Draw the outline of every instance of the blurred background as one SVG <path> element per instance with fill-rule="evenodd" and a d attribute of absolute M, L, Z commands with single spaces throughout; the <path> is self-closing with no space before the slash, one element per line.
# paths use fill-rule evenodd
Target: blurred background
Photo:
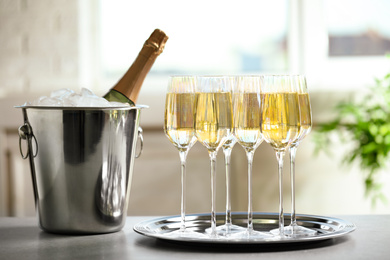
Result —
<path fill-rule="evenodd" d="M 142 111 L 141 124 L 144 130 L 144 148 L 142 156 L 135 161 L 131 194 L 128 215 L 171 215 L 180 213 L 180 169 L 178 152 L 163 134 L 163 120 L 165 95 L 169 74 L 242 74 L 265 73 L 300 73 L 306 75 L 311 99 L 314 125 L 334 118 L 333 107 L 340 101 L 365 92 L 368 86 L 374 86 L 374 79 L 390 72 L 390 60 L 384 56 L 390 51 L 390 2 L 386 0 L 242 0 L 238 1 L 206 0 L 191 1 L 169 0 L 130 1 L 125 0 L 0 0 L 0 216 L 35 216 L 34 199 L 28 161 L 20 158 L 17 129 L 23 123 L 21 111 L 13 107 L 61 88 L 68 88 L 79 91 L 83 86 L 103 96 L 126 71 L 153 30 L 160 27 L 170 37 L 164 51 L 158 58 L 143 86 L 138 102 L 151 107 Z M 344 166 L 341 162 L 349 147 L 336 141 L 331 146 L 332 157 L 322 153 L 315 155 L 312 133 L 299 146 L 296 163 L 297 213 L 324 215 L 343 214 L 390 214 L 390 206 L 381 202 L 374 207 L 364 195 L 364 178 L 359 165 Z M 277 162 L 273 150 L 264 142 L 256 151 L 254 159 L 253 210 L 258 211 L 278 212 Z M 189 152 L 187 163 L 187 213 L 210 212 L 210 169 L 207 150 L 198 143 Z M 247 163 L 244 150 L 236 144 L 232 156 L 232 211 L 247 211 Z M 225 174 L 223 154 L 220 150 L 218 157 L 217 211 L 225 212 Z M 285 168 L 285 213 L 290 210 L 289 167 L 286 155 Z M 390 175 L 385 168 L 380 178 L 385 196 L 390 199 Z"/>

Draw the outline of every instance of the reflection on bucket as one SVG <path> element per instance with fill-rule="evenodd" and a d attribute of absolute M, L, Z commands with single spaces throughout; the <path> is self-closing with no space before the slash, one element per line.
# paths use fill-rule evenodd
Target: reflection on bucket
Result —
<path fill-rule="evenodd" d="M 96 189 L 99 193 L 97 197 L 98 206 L 102 216 L 106 216 L 114 220 L 121 217 L 126 202 L 127 205 L 126 196 L 126 186 L 127 180 L 119 173 L 123 172 L 121 161 L 126 161 L 126 152 L 123 145 L 120 145 L 126 141 L 122 138 L 117 138 L 124 135 L 120 133 L 124 128 L 123 124 L 124 120 L 116 113 L 111 113 L 110 124 L 106 125 L 107 129 L 105 131 L 110 134 L 105 135 L 107 139 L 103 143 L 106 147 L 103 148 L 103 157 L 108 158 L 103 164 L 100 181 L 100 188 Z M 114 158 L 113 154 L 117 155 Z"/>
<path fill-rule="evenodd" d="M 94 108 L 23 107 L 24 125 L 19 128 L 20 138 L 27 140 L 27 153 L 21 148 L 22 157 L 29 157 L 37 209 L 41 228 L 46 231 L 58 233 L 106 233 L 120 230 L 125 223 L 127 208 L 129 197 L 137 139 L 143 137 L 139 130 L 139 116 L 141 107 L 111 108 L 104 109 Z"/>

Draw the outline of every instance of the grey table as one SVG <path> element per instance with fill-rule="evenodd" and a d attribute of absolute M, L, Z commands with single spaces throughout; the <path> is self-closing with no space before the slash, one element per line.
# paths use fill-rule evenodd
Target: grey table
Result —
<path fill-rule="evenodd" d="M 186 259 L 200 259 L 204 260 L 211 259 L 286 259 L 290 260 L 301 259 L 390 259 L 390 247 L 389 243 L 390 233 L 390 215 L 362 215 L 358 216 L 334 216 L 352 222 L 358 227 L 355 231 L 345 236 L 313 243 L 245 246 L 238 247 L 207 245 L 187 245 L 169 242 L 139 235 L 133 231 L 133 226 L 138 222 L 155 217 L 127 217 L 126 224 L 122 231 L 114 233 L 101 235 L 77 236 L 57 235 L 44 232 L 38 226 L 36 218 L 0 218 L 0 259 L 92 259 L 96 260 L 101 259 Z"/>

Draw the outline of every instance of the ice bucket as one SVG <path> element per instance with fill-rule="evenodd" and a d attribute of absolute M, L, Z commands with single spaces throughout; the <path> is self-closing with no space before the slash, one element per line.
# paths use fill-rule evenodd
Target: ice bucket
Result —
<path fill-rule="evenodd" d="M 56 233 L 77 234 L 86 234 L 107 233 L 121 230 L 125 223 L 135 157 L 142 149 L 142 133 L 139 127 L 139 119 L 142 106 L 119 108 L 94 108 L 21 106 L 25 123 L 19 128 L 19 146 L 23 158 L 29 158 L 36 205 L 40 227 L 45 231 Z M 141 139 L 141 148 L 136 148 L 138 139 Z"/>

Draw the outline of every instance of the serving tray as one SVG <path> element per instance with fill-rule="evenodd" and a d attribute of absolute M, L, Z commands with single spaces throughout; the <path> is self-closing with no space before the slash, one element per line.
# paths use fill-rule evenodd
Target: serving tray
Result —
<path fill-rule="evenodd" d="M 211 224 L 211 218 L 210 214 L 198 214 L 186 215 L 186 230 L 197 232 L 201 236 L 197 237 L 179 233 L 180 223 L 180 216 L 170 216 L 157 218 L 140 222 L 133 227 L 134 231 L 142 235 L 159 239 L 178 242 L 193 243 L 239 244 L 263 244 L 286 243 L 295 243 L 310 242 L 334 238 L 343 236 L 355 230 L 356 226 L 352 223 L 348 221 L 332 217 L 297 214 L 297 224 L 317 231 L 315 235 L 307 236 L 288 236 L 284 237 L 276 236 L 272 236 L 269 231 L 278 228 L 278 213 L 256 213 L 253 214 L 253 226 L 256 231 L 261 231 L 271 236 L 264 238 L 238 237 L 233 235 L 212 237 L 207 232 Z M 232 215 L 232 221 L 234 225 L 240 226 L 246 228 L 247 224 L 247 213 L 234 212 Z M 217 214 L 217 226 L 224 224 L 225 218 L 225 214 Z M 285 225 L 290 224 L 290 216 L 285 213 Z"/>

